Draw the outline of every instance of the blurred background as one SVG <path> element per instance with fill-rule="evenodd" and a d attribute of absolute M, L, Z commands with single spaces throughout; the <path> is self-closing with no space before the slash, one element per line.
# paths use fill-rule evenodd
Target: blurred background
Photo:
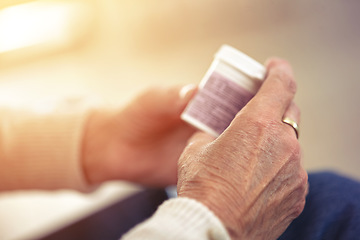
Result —
<path fill-rule="evenodd" d="M 268 1 L 250 0 L 154 0 L 150 1 L 132 0 L 74 0 L 70 1 L 40 0 L 36 1 L 22 0 L 0 0 L 0 104 L 15 107 L 30 107 L 40 110 L 48 110 L 54 102 L 64 98 L 75 104 L 83 98 L 104 101 L 110 104 L 124 104 L 147 86 L 198 83 L 211 63 L 214 54 L 223 43 L 230 44 L 262 63 L 270 56 L 278 56 L 289 60 L 293 66 L 298 84 L 298 92 L 295 100 L 302 110 L 300 140 L 303 150 L 304 165 L 309 171 L 332 170 L 360 180 L 360 127 L 360 109 L 357 105 L 360 101 L 359 65 L 360 61 L 360 0 L 272 0 Z M 137 186 L 121 182 L 112 182 L 105 185 L 95 192 L 86 195 L 68 191 L 61 191 L 49 193 L 36 191 L 0 193 L 0 239 L 32 239 L 111 203 L 137 190 Z"/>

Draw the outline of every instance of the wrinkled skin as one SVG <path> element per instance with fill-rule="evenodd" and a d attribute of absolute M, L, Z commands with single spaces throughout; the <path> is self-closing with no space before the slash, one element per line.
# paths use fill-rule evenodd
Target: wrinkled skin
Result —
<path fill-rule="evenodd" d="M 190 140 L 188 145 L 179 160 L 178 181 L 178 196 L 193 198 L 203 203 L 221 219 L 233 239 L 277 239 L 285 230 L 292 220 L 300 214 L 304 207 L 307 190 L 307 174 L 301 164 L 301 150 L 293 128 L 282 122 L 282 117 L 287 116 L 299 122 L 300 112 L 296 105 L 292 102 L 296 89 L 296 84 L 290 67 L 287 62 L 279 59 L 273 59 L 267 64 L 268 72 L 266 79 L 258 93 L 237 115 L 225 132 L 216 139 L 204 133 L 197 133 Z"/>

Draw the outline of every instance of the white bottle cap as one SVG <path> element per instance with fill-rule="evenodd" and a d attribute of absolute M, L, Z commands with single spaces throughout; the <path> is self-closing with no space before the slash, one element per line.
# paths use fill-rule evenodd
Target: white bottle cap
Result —
<path fill-rule="evenodd" d="M 239 70 L 250 77 L 256 79 L 261 80 L 265 79 L 266 69 L 264 66 L 248 56 L 234 48 L 228 45 L 222 45 L 222 46 L 219 50 L 215 55 L 215 59 L 216 58 L 226 63 Z"/>

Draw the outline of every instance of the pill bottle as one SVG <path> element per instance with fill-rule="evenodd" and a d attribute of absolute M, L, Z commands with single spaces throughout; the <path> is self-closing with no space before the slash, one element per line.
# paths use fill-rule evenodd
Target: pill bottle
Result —
<path fill-rule="evenodd" d="M 265 76 L 266 70 L 264 66 L 243 53 L 232 47 L 227 45 L 223 45 L 216 54 L 212 63 L 199 85 L 198 91 L 185 109 L 181 116 L 182 119 L 195 127 L 216 137 L 220 135 L 229 125 L 235 116 L 258 91 Z"/>

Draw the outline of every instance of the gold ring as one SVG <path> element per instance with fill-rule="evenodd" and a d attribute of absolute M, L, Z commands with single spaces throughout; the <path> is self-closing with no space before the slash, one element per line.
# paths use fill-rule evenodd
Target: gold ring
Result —
<path fill-rule="evenodd" d="M 286 117 L 281 121 L 284 122 L 286 124 L 287 124 L 293 128 L 296 134 L 296 138 L 298 139 L 299 135 L 299 127 L 297 123 L 293 120 L 290 118 Z"/>

